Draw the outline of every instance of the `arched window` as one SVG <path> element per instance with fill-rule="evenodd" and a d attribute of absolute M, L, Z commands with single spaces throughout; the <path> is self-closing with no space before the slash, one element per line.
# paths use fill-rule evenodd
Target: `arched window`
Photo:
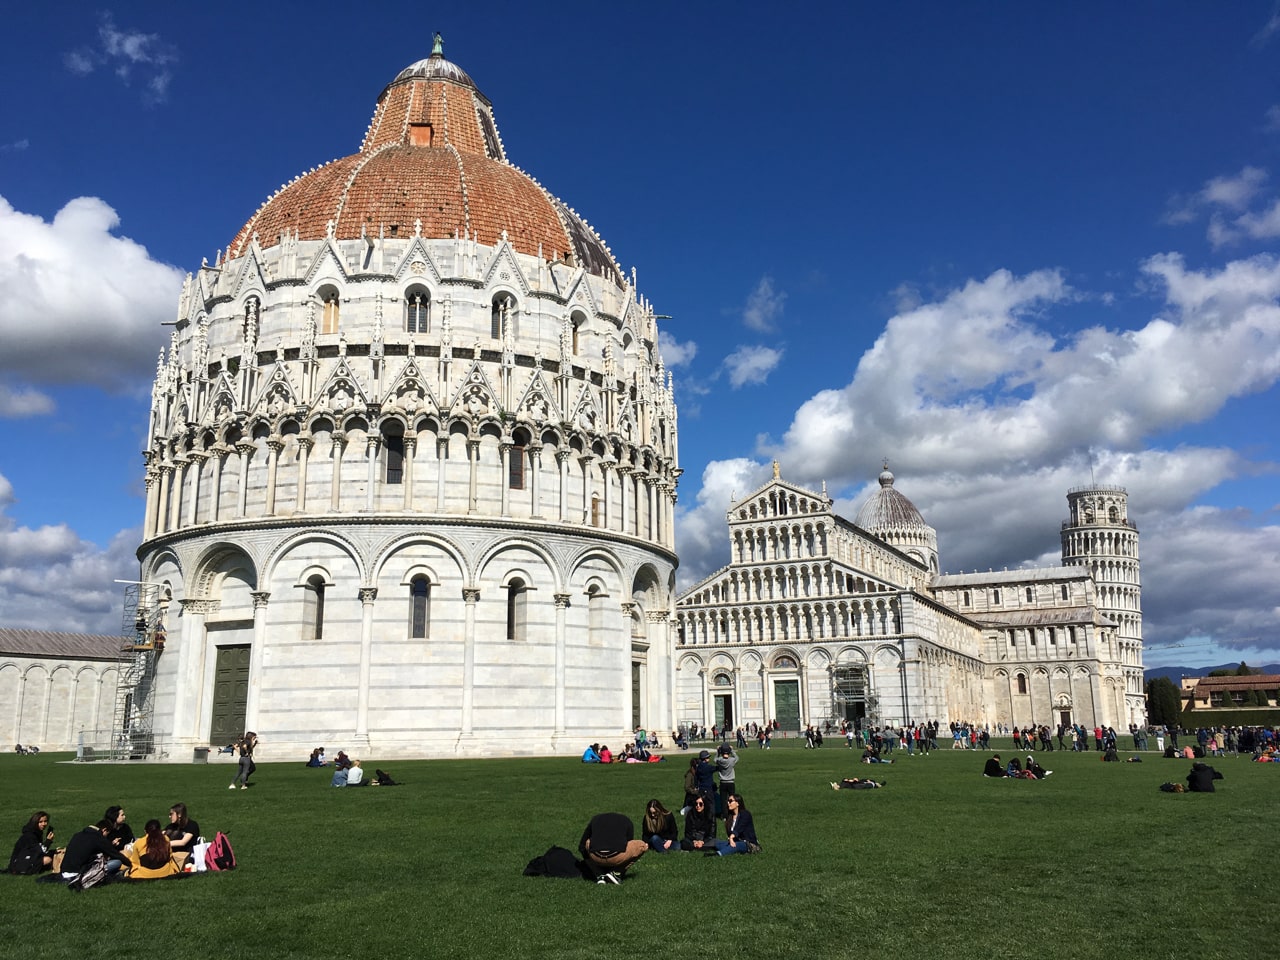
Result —
<path fill-rule="evenodd" d="M 1025 590 L 1025 594 L 1026 602 L 1031 603 L 1034 599 L 1033 589 L 1029 585 Z"/>
<path fill-rule="evenodd" d="M 997 605 L 1001 603 L 1001 594 L 999 589 L 994 589 L 992 592 L 992 603 Z"/>
<path fill-rule="evenodd" d="M 423 287 L 413 287 L 406 293 L 406 331 L 410 333 L 430 333 L 430 293 Z"/>
<path fill-rule="evenodd" d="M 594 645 L 603 644 L 605 628 L 605 608 L 606 596 L 603 590 L 597 585 L 593 584 L 588 591 L 588 642 Z M 682 644 L 684 628 L 683 624 L 680 629 Z"/>
<path fill-rule="evenodd" d="M 430 613 L 430 582 L 425 574 L 419 574 L 410 581 L 410 638 L 425 638 L 429 635 Z"/>
<path fill-rule="evenodd" d="M 1019 673 L 1016 677 L 1017 683 L 1017 692 L 1020 694 L 1027 694 L 1027 677 L 1023 674 Z"/>
<path fill-rule="evenodd" d="M 323 577 L 317 574 L 310 577 L 307 581 L 304 588 L 303 611 L 303 621 L 304 637 L 308 639 L 323 639 L 324 605 L 326 585 Z"/>
<path fill-rule="evenodd" d="M 508 452 L 508 485 L 510 490 L 523 490 L 525 486 L 525 469 L 526 447 L 523 442 L 518 441 L 512 444 Z"/>
<path fill-rule="evenodd" d="M 1061 599 L 1065 601 L 1068 600 L 1068 587 L 1066 584 L 1062 584 L 1060 590 Z"/>
<path fill-rule="evenodd" d="M 580 353 L 581 340 L 580 339 L 581 330 L 586 322 L 586 315 L 580 312 L 574 312 L 571 316 L 570 320 L 571 328 L 571 351 L 575 355 Z"/>
<path fill-rule="evenodd" d="M 515 301 L 509 294 L 503 293 L 494 294 L 491 303 L 491 326 L 490 335 L 492 339 L 501 340 L 508 334 L 514 339 L 518 336 L 518 330 L 514 327 Z"/>
<path fill-rule="evenodd" d="M 526 638 L 527 620 L 527 586 L 523 580 L 517 577 L 510 580 L 507 586 L 507 624 L 506 631 L 508 640 L 521 641 Z"/>
<path fill-rule="evenodd" d="M 968 607 L 971 605 L 971 592 L 967 590 L 963 592 L 962 600 L 963 606 Z"/>
<path fill-rule="evenodd" d="M 340 312 L 340 307 L 338 290 L 333 285 L 327 285 L 319 289 L 318 294 L 323 306 L 322 319 L 320 333 L 325 334 L 333 334 L 339 332 Z"/>

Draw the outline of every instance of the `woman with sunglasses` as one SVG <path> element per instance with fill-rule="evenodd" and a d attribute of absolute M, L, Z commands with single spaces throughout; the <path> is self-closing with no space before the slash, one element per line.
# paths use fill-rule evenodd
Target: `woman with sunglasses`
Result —
<path fill-rule="evenodd" d="M 714 850 L 708 851 L 708 855 L 726 856 L 733 854 L 755 853 L 760 850 L 754 827 L 753 819 L 740 794 L 734 793 L 727 798 L 726 828 L 728 839 L 716 841 Z"/>
<path fill-rule="evenodd" d="M 715 848 L 716 823 L 713 809 L 710 801 L 702 795 L 696 795 L 685 817 L 684 837 L 681 843 L 681 849 L 687 851 L 701 851 L 714 852 Z"/>

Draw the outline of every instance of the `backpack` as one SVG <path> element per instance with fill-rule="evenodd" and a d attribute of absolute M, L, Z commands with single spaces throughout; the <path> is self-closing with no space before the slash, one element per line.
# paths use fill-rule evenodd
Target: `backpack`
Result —
<path fill-rule="evenodd" d="M 225 871 L 235 869 L 237 865 L 235 855 L 227 835 L 223 831 L 218 831 L 205 854 L 205 863 L 208 870 L 215 871 Z"/>
<path fill-rule="evenodd" d="M 68 883 L 68 889 L 75 891 L 81 891 L 86 890 L 103 882 L 109 877 L 106 865 L 106 857 L 102 854 L 97 854 L 95 859 L 82 871 Z"/>

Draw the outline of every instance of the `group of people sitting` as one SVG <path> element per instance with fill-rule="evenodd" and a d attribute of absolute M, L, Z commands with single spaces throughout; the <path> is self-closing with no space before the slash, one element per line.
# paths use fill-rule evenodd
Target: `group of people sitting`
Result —
<path fill-rule="evenodd" d="M 180 874 L 196 847 L 203 842 L 198 823 L 189 817 L 185 804 L 180 802 L 169 808 L 167 826 L 153 818 L 145 822 L 143 836 L 136 836 L 122 807 L 118 805 L 109 806 L 101 819 L 72 835 L 65 848 L 57 847 L 47 811 L 36 811 L 24 827 L 14 847 L 8 867 L 8 873 L 26 875 L 49 873 L 64 882 L 73 882 L 102 855 L 109 878 L 156 879 Z"/>
<path fill-rule="evenodd" d="M 650 850 L 661 853 L 678 851 L 701 852 L 705 856 L 724 856 L 759 852 L 760 848 L 752 816 L 740 794 L 732 793 L 725 798 L 724 837 L 718 837 L 718 820 L 714 812 L 714 800 L 702 795 L 696 796 L 684 816 L 683 839 L 679 834 L 675 816 L 657 797 L 648 802 L 642 821 L 641 838 L 637 839 L 633 822 L 622 813 L 607 813 L 594 816 L 585 829 L 579 844 L 585 868 L 598 885 L 620 884 L 628 868 Z"/>
<path fill-rule="evenodd" d="M 365 780 L 361 760 L 349 758 L 345 752 L 340 750 L 333 762 L 334 771 L 331 781 L 331 787 L 392 786 L 399 785 L 385 770 L 375 769 L 375 777 L 371 780 Z M 308 766 L 316 765 L 309 762 Z"/>
<path fill-rule="evenodd" d="M 614 755 L 607 745 L 594 743 L 587 747 L 582 756 L 582 763 L 639 763 L 660 762 L 666 758 L 650 752 L 647 746 L 636 743 L 628 743 L 621 755 Z"/>
<path fill-rule="evenodd" d="M 999 754 L 993 754 L 986 762 L 983 772 L 983 777 L 998 778 L 1010 778 L 1034 780 L 1041 780 L 1052 774 L 1053 770 L 1047 770 L 1030 755 L 1026 757 L 1025 765 L 1015 756 L 1005 766 L 1002 762 Z"/>
<path fill-rule="evenodd" d="M 15 753 L 19 755 L 34 755 L 39 753 L 40 751 L 38 746 L 31 745 L 25 746 L 20 743 L 15 745 Z"/>

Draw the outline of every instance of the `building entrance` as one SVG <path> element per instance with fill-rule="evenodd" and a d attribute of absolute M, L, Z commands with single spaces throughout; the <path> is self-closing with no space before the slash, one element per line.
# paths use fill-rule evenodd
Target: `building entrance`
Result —
<path fill-rule="evenodd" d="M 796 731 L 801 730 L 799 687 L 799 680 L 776 680 L 774 684 L 774 717 L 781 729 Z"/>
<path fill-rule="evenodd" d="M 235 742 L 244 731 L 251 653 L 251 645 L 217 646 L 214 687 L 209 743 L 220 745 Z"/>
<path fill-rule="evenodd" d="M 720 730 L 733 729 L 735 725 L 732 694 L 719 694 L 714 696 L 714 704 L 715 724 Z"/>

